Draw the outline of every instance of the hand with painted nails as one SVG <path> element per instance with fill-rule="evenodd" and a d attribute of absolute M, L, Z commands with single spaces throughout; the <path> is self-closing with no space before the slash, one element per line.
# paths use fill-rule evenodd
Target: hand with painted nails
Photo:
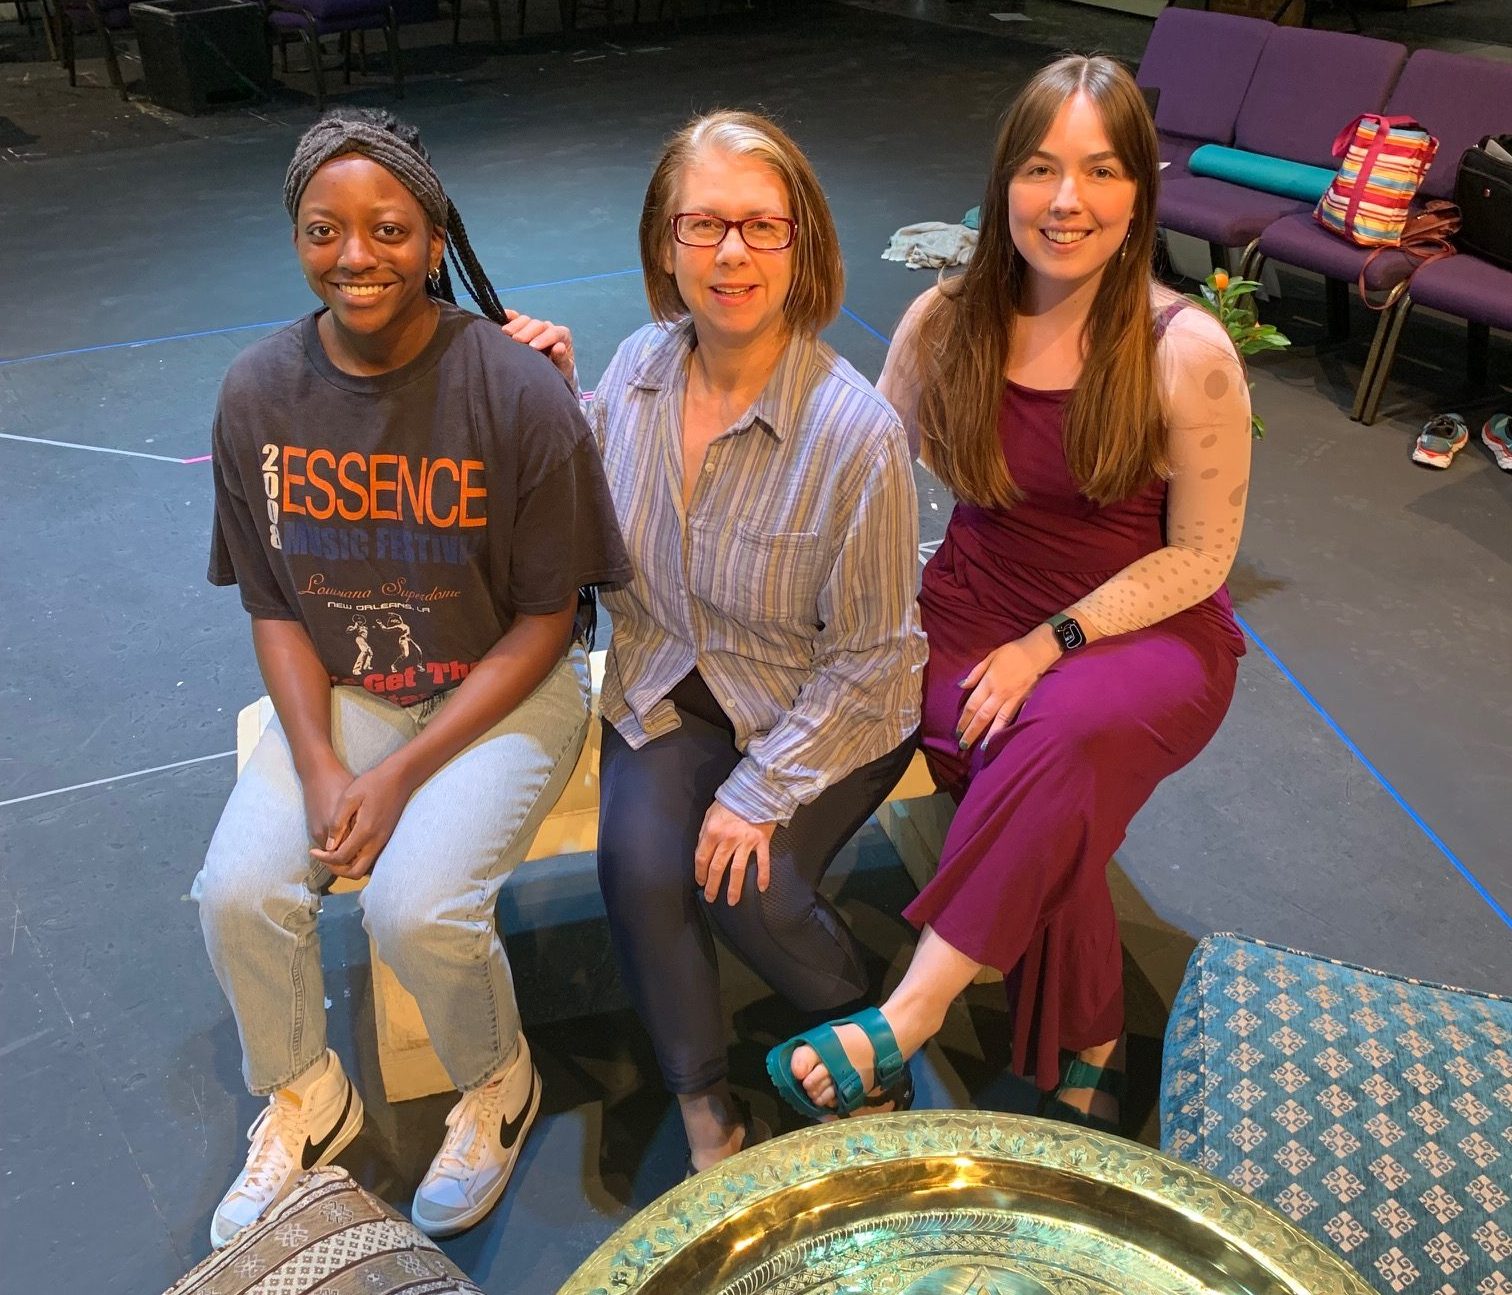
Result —
<path fill-rule="evenodd" d="M 739 902 L 750 861 L 755 860 L 757 890 L 765 893 L 770 877 L 769 845 L 776 826 L 776 822 L 752 823 L 728 809 L 716 800 L 704 816 L 695 853 L 695 879 L 702 888 L 706 902 L 715 903 L 726 872 L 729 876 L 727 903 L 732 906 Z"/>
<path fill-rule="evenodd" d="M 983 737 L 983 749 L 1011 723 L 1036 683 L 1060 655 L 1060 647 L 1044 625 L 1024 637 L 999 647 L 976 664 L 958 685 L 967 694 L 957 725 L 960 750 L 967 750 Z"/>
<path fill-rule="evenodd" d="M 546 355 L 570 383 L 575 383 L 575 360 L 571 330 L 566 327 L 524 315 L 517 311 L 506 308 L 505 313 L 507 321 L 501 328 L 505 335 Z"/>

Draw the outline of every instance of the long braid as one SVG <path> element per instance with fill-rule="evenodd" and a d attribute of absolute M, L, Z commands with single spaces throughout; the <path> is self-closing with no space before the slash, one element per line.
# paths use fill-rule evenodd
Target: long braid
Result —
<path fill-rule="evenodd" d="M 475 253 L 457 208 L 448 199 L 446 228 L 450 254 L 462 283 L 486 317 L 501 325 L 507 322 L 505 310 Z"/>
<path fill-rule="evenodd" d="M 505 310 L 475 252 L 459 212 L 448 198 L 446 227 L 448 250 L 462 282 L 484 315 L 501 326 L 507 322 Z M 598 622 L 598 600 L 594 586 L 579 586 L 578 591 L 578 607 L 575 625 L 591 651 L 596 645 Z M 441 267 L 441 288 L 449 294 L 451 289 L 450 278 L 444 260 Z"/>

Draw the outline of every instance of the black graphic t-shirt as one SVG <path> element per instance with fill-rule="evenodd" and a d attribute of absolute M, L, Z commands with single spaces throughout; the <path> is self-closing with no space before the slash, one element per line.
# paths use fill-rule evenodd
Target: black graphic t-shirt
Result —
<path fill-rule="evenodd" d="M 317 335 L 317 312 L 253 345 L 236 359 L 221 388 L 213 439 L 215 511 L 209 581 L 239 586 L 244 607 L 254 617 L 300 621 L 335 683 L 356 685 L 405 707 L 458 684 L 518 615 L 555 613 L 576 599 L 578 587 L 624 582 L 631 573 L 595 443 L 571 393 L 545 357 L 508 339 L 488 320 L 443 303 L 436 333 L 419 356 L 398 370 L 372 377 L 351 376 L 332 365 Z"/>

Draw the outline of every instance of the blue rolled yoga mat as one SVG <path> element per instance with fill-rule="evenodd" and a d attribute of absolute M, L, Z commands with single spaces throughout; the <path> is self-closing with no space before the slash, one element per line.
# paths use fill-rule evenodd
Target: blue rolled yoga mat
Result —
<path fill-rule="evenodd" d="M 1191 155 L 1187 164 L 1192 174 L 1210 176 L 1274 194 L 1314 202 L 1320 199 L 1337 173 L 1333 170 L 1212 144 L 1199 146 Z"/>

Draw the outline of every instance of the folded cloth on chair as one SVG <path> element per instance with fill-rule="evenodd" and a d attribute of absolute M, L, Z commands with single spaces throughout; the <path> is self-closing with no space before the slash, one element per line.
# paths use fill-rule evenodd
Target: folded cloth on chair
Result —
<path fill-rule="evenodd" d="M 1324 193 L 1337 174 L 1329 169 L 1213 144 L 1205 144 L 1193 151 L 1186 165 L 1192 174 L 1209 176 L 1281 196 L 1316 202 Z"/>
<path fill-rule="evenodd" d="M 275 1292 L 279 1295 L 346 1295 L 350 1292 L 409 1292 L 413 1295 L 483 1295 L 479 1288 L 462 1274 L 431 1240 L 354 1182 L 343 1169 L 328 1166 L 302 1176 L 289 1195 L 172 1286 L 166 1295 L 218 1295 L 223 1292 Z"/>
<path fill-rule="evenodd" d="M 978 241 L 978 233 L 964 225 L 954 225 L 931 221 L 906 226 L 900 229 L 891 237 L 888 248 L 882 253 L 882 259 L 904 262 L 910 269 L 937 268 L 962 264 L 969 259 Z"/>

